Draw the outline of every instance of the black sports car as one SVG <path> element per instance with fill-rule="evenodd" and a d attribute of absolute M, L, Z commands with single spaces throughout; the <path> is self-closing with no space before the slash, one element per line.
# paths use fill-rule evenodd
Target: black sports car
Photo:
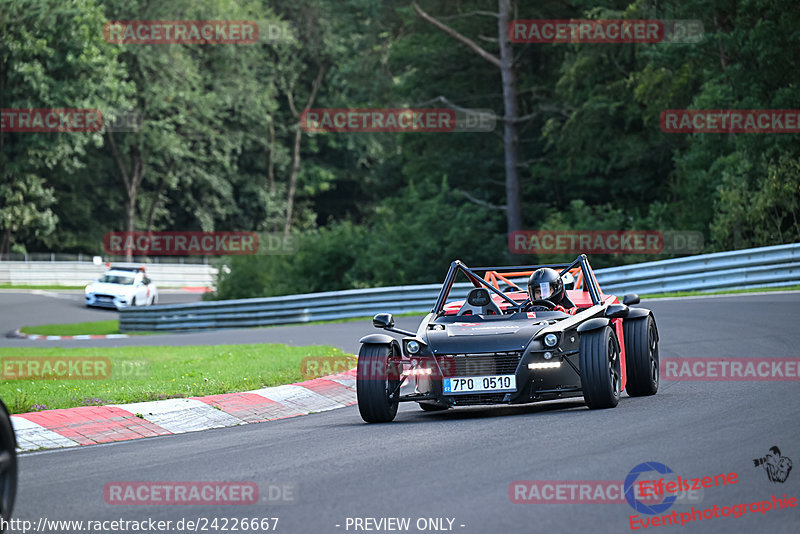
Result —
<path fill-rule="evenodd" d="M 602 294 L 586 255 L 580 255 L 571 264 L 470 268 L 459 261 L 452 262 L 433 309 L 421 322 L 415 333 L 396 329 L 391 313 L 380 313 L 373 318 L 373 326 L 401 335 L 401 339 L 380 332 L 362 337 L 357 370 L 357 395 L 360 414 L 366 422 L 388 422 L 395 418 L 399 402 L 414 401 L 426 412 L 467 405 L 513 404 L 582 396 L 590 409 L 615 407 L 624 388 L 631 397 L 656 394 L 659 380 L 658 334 L 655 320 L 650 310 L 631 306 L 640 302 L 636 294 L 625 295 L 621 304 L 615 296 Z M 531 300 L 529 293 L 513 280 L 542 268 L 559 269 L 558 274 L 566 283 L 564 295 L 571 306 L 568 314 L 561 311 L 549 300 Z M 465 301 L 446 302 L 459 274 L 474 284 Z M 402 394 L 400 389 L 408 380 L 415 385 L 413 393 Z"/>

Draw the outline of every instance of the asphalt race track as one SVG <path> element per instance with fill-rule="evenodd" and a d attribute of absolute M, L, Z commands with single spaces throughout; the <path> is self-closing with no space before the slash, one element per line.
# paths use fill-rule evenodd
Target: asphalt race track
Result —
<path fill-rule="evenodd" d="M 23 326 L 30 326 L 107 320 L 117 318 L 118 314 L 115 310 L 88 308 L 83 304 L 83 293 L 73 292 L 13 292 L 0 290 L 0 347 L 85 347 L 210 345 L 266 343 L 282 343 L 299 346 L 313 344 L 323 344 L 335 346 L 352 353 L 358 353 L 358 338 L 372 330 L 371 321 L 305 326 L 280 326 L 250 329 L 236 329 L 202 332 L 138 336 L 125 339 L 67 340 L 33 340 L 5 338 L 5 334 Z M 200 295 L 183 293 L 159 293 L 159 303 L 166 304 L 200 301 Z M 416 328 L 419 320 L 413 317 L 397 317 L 397 324 L 402 328 Z"/>
<path fill-rule="evenodd" d="M 657 396 L 633 399 L 624 395 L 616 409 L 589 412 L 579 399 L 516 407 L 465 408 L 426 414 L 412 403 L 402 405 L 394 424 L 365 425 L 354 407 L 267 423 L 79 448 L 23 454 L 20 460 L 20 483 L 15 516 L 36 523 L 40 520 L 171 520 L 207 518 L 279 518 L 276 532 L 308 534 L 366 531 L 348 526 L 348 518 L 411 518 L 407 532 L 436 531 L 417 529 L 417 519 L 444 518 L 442 530 L 467 533 L 630 532 L 629 516 L 636 513 L 628 504 L 516 504 L 509 499 L 509 487 L 516 480 L 561 481 L 624 480 L 633 467 L 643 462 L 661 462 L 686 479 L 737 472 L 738 484 L 704 490 L 696 509 L 770 500 L 772 496 L 800 497 L 800 468 L 796 467 L 784 483 L 770 482 L 764 469 L 753 463 L 775 445 L 795 464 L 800 463 L 800 383 L 796 381 L 662 381 Z M 760 356 L 797 357 L 800 350 L 800 292 L 651 301 L 641 304 L 654 310 L 660 333 L 661 358 L 712 356 Z M 114 481 L 248 481 L 258 483 L 261 495 L 259 504 L 234 506 L 123 506 L 106 504 L 103 486 Z M 284 341 L 296 344 L 331 344 L 353 352 L 358 338 L 372 329 L 366 323 L 251 329 L 246 337 L 231 331 L 156 336 L 107 341 L 111 344 L 176 344 Z M 684 526 L 651 526 L 647 532 L 798 532 L 800 507 L 691 522 Z M 76 342 L 39 342 L 3 339 L 2 346 L 81 346 Z M 3 327 L 21 319 L 1 294 Z M 275 503 L 269 488 L 290 487 L 293 498 Z M 675 504 L 668 512 L 689 512 L 691 504 Z M 398 325 L 409 327 L 415 318 L 401 318 Z"/>
<path fill-rule="evenodd" d="M 84 302 L 84 292 L 80 290 L 14 290 L 0 289 L 0 336 L 23 326 L 34 326 L 46 324 L 59 324 L 101 321 L 116 319 L 118 315 L 117 310 L 104 308 L 88 308 Z M 201 301 L 201 294 L 184 292 L 177 290 L 161 289 L 159 293 L 159 304 L 174 304 Z"/>

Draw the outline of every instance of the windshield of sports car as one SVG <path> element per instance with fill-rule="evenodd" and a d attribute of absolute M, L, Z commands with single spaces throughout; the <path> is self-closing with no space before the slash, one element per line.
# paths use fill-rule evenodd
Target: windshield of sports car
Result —
<path fill-rule="evenodd" d="M 122 285 L 134 285 L 135 277 L 113 274 L 106 274 L 99 279 L 98 282 L 103 283 Z"/>

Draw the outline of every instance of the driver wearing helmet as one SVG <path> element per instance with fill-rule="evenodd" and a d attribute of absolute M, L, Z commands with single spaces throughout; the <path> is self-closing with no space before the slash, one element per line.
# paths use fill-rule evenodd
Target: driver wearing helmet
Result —
<path fill-rule="evenodd" d="M 528 294 L 535 310 L 536 306 L 535 301 L 545 300 L 555 305 L 552 310 L 561 311 L 573 315 L 580 310 L 569 299 L 566 295 L 564 287 L 564 283 L 558 272 L 550 268 L 540 268 L 531 275 L 528 282 Z M 542 305 L 540 309 L 549 309 Z"/>

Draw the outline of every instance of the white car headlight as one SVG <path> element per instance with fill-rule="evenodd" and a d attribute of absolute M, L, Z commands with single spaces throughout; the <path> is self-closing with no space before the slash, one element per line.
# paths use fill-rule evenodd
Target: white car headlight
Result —
<path fill-rule="evenodd" d="M 555 334 L 549 333 L 544 338 L 544 344 L 548 347 L 552 347 L 556 346 L 558 342 L 558 338 Z"/>

